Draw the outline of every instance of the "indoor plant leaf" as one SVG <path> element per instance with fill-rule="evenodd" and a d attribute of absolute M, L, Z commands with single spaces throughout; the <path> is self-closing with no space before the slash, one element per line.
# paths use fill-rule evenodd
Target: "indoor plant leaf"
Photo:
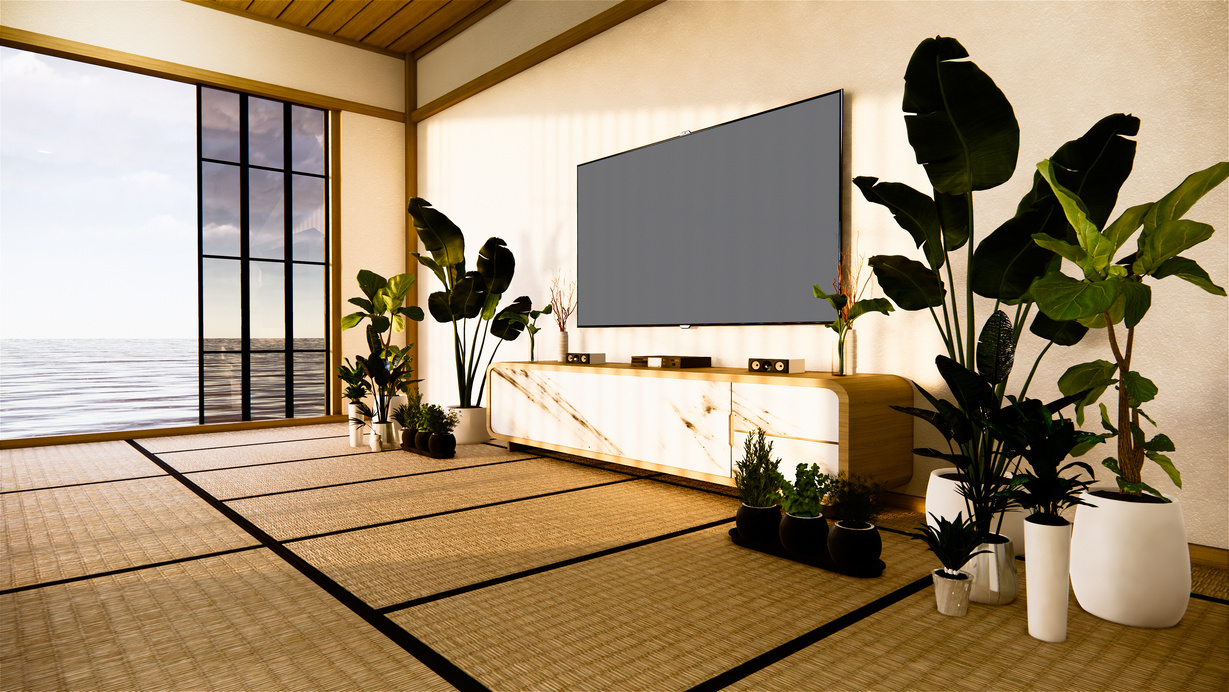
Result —
<path fill-rule="evenodd" d="M 502 239 L 495 237 L 490 237 L 480 249 L 476 265 L 477 270 L 485 280 L 486 293 L 500 295 L 507 291 L 515 272 L 515 259 L 513 254 Z"/>
<path fill-rule="evenodd" d="M 1139 323 L 1151 305 L 1151 288 L 1140 282 L 1125 280 L 1118 283 L 1124 303 L 1124 322 L 1128 330 Z"/>
<path fill-rule="evenodd" d="M 945 255 L 938 215 L 934 201 L 928 196 L 905 184 L 888 182 L 879 183 L 875 177 L 860 176 L 853 181 L 868 201 L 882 205 L 890 210 L 898 224 L 912 235 L 916 247 L 922 248 L 931 269 L 938 270 L 944 263 Z"/>
<path fill-rule="evenodd" d="M 1030 326 L 1030 332 L 1036 335 L 1062 346 L 1069 346 L 1080 342 L 1090 329 L 1074 320 L 1056 321 L 1039 311 L 1035 316 Z"/>
<path fill-rule="evenodd" d="M 868 263 L 872 268 L 879 283 L 885 294 L 899 307 L 904 310 L 917 310 L 942 306 L 946 292 L 942 283 L 934 273 L 921 263 L 899 255 L 878 255 L 871 258 Z"/>
<path fill-rule="evenodd" d="M 1201 288 L 1209 293 L 1222 296 L 1226 295 L 1225 289 L 1215 284 L 1206 271 L 1201 268 L 1195 261 L 1181 257 L 1174 257 L 1159 265 L 1152 273 L 1153 277 L 1159 279 L 1171 276 L 1177 276 Z"/>
<path fill-rule="evenodd" d="M 508 340 L 515 340 L 529 323 L 529 313 L 531 309 L 531 299 L 527 296 L 520 296 L 493 317 L 490 329 L 491 334 L 501 339 Z"/>
<path fill-rule="evenodd" d="M 1129 371 L 1123 377 L 1120 385 L 1126 390 L 1133 407 L 1137 407 L 1140 404 L 1153 400 L 1160 390 L 1153 382 L 1136 371 Z"/>
<path fill-rule="evenodd" d="M 1198 200 L 1229 177 L 1229 162 L 1221 162 L 1190 175 L 1173 190 L 1151 206 L 1143 221 L 1145 228 L 1150 229 L 1181 218 Z"/>
<path fill-rule="evenodd" d="M 410 200 L 408 208 L 418 236 L 438 266 L 443 267 L 459 266 L 463 270 L 465 259 L 464 254 L 465 248 L 464 237 L 460 229 L 445 215 L 431 206 L 429 202 L 421 198 L 415 197 Z"/>
<path fill-rule="evenodd" d="M 1052 319 L 1061 321 L 1097 317 L 1109 310 L 1118 296 L 1118 286 L 1110 281 L 1095 282 L 1071 278 L 1059 272 L 1051 272 L 1036 280 L 1031 287 L 1030 291 L 1039 308 Z"/>
<path fill-rule="evenodd" d="M 951 390 L 959 406 L 969 417 L 983 420 L 999 408 L 999 403 L 989 382 L 982 376 L 947 357 L 941 355 L 936 357 L 935 361 L 940 374 Z"/>
<path fill-rule="evenodd" d="M 368 270 L 360 270 L 357 275 L 357 281 L 361 291 L 365 294 L 368 299 L 374 303 L 378 292 L 387 285 L 387 280 L 383 277 L 375 273 Z"/>
<path fill-rule="evenodd" d="M 964 61 L 969 55 L 957 40 L 945 37 L 924 40 L 914 52 L 906 69 L 903 108 L 909 115 L 905 117 L 908 138 L 918 160 L 924 167 L 934 189 L 942 193 L 955 195 L 992 188 L 1008 180 L 1015 169 L 1019 147 L 1019 127 L 1010 103 L 991 78 L 972 62 Z"/>
<path fill-rule="evenodd" d="M 1013 326 L 1005 312 L 997 310 L 987 319 L 980 334 L 976 350 L 976 370 L 992 384 L 998 384 L 1006 380 L 1010 373 L 1014 362 L 1015 348 L 1015 338 Z"/>
<path fill-rule="evenodd" d="M 1180 219 L 1164 223 L 1153 228 L 1146 227 L 1139 237 L 1139 249 L 1137 258 L 1133 266 L 1134 273 L 1141 275 L 1150 275 L 1165 262 L 1175 257 L 1181 252 L 1210 238 L 1214 232 L 1214 228 L 1209 224 L 1183 219 Z"/>

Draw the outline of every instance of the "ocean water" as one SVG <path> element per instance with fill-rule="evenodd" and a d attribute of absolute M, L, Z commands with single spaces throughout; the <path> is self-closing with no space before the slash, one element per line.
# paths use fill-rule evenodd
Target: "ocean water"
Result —
<path fill-rule="evenodd" d="M 0 439 L 9 439 L 198 425 L 199 419 L 198 358 L 197 339 L 0 339 Z M 206 423 L 240 421 L 239 353 L 206 354 Z M 283 354 L 253 354 L 253 418 L 259 421 L 286 418 L 284 362 Z M 293 413 L 297 417 L 324 415 L 325 355 L 321 353 L 295 353 L 296 402 Z M 323 347 L 323 340 L 296 340 L 296 348 Z M 254 348 L 280 347 L 281 339 L 252 344 Z M 211 341 L 206 347 L 231 350 L 223 341 Z"/>

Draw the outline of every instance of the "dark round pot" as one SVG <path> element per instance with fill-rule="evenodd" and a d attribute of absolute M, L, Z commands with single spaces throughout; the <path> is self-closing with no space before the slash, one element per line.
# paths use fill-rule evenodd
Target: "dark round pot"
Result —
<path fill-rule="evenodd" d="M 402 428 L 401 435 L 401 443 L 402 447 L 411 448 L 415 448 L 415 438 L 418 431 L 410 428 Z"/>
<path fill-rule="evenodd" d="M 814 517 L 801 517 L 786 513 L 779 523 L 779 538 L 782 545 L 786 549 L 804 556 L 814 558 L 827 558 L 827 548 L 828 528 L 826 519 L 822 516 Z"/>
<path fill-rule="evenodd" d="M 740 505 L 736 515 L 736 527 L 740 536 L 745 540 L 764 545 L 776 545 L 779 540 L 779 526 L 781 518 L 780 505 L 775 505 L 768 507 L 753 507 L 745 504 Z"/>
<path fill-rule="evenodd" d="M 832 560 L 840 566 L 850 569 L 866 569 L 876 565 L 882 550 L 881 538 L 877 529 L 873 524 L 862 522 L 847 522 L 843 520 L 835 522 L 829 531 L 827 541 L 828 550 Z"/>
<path fill-rule="evenodd" d="M 428 431 L 416 431 L 414 446 L 418 449 L 425 451 L 429 451 L 429 439 L 432 434 Z"/>
<path fill-rule="evenodd" d="M 456 439 L 453 433 L 432 433 L 429 438 L 429 451 L 438 456 L 451 456 L 455 453 L 456 445 Z"/>

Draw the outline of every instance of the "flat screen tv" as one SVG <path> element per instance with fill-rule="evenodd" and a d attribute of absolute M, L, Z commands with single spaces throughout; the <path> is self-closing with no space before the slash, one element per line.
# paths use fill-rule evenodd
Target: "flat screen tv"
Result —
<path fill-rule="evenodd" d="M 839 90 L 579 165 L 577 172 L 577 318 L 579 327 L 792 324 L 832 322 L 836 315 L 826 301 L 814 298 L 812 284 L 831 290 L 841 246 L 841 196 L 842 94 Z"/>

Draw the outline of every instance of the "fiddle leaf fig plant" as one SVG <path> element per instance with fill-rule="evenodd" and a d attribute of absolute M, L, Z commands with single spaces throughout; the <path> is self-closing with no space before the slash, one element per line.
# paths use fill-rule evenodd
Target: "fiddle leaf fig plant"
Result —
<path fill-rule="evenodd" d="M 480 247 L 474 270 L 466 271 L 465 238 L 460 228 L 427 201 L 417 197 L 410 200 L 408 208 L 418 237 L 431 256 L 412 253 L 419 263 L 431 270 L 443 285 L 443 290 L 432 293 L 428 299 L 428 310 L 437 323 L 451 323 L 454 337 L 454 356 L 460 408 L 475 408 L 481 400 L 489 365 L 502 342 L 515 340 L 525 328 L 523 324 L 506 316 L 518 312 L 529 313 L 529 298 L 523 296 L 503 311 L 496 312 L 502 297 L 509 287 L 515 272 L 515 257 L 502 238 L 491 237 Z M 482 360 L 488 333 L 499 340 L 484 364 Z M 471 335 L 469 326 L 471 319 L 476 322 Z M 480 367 L 483 375 L 477 378 Z"/>
<path fill-rule="evenodd" d="M 1070 367 L 1058 381 L 1060 390 L 1067 396 L 1086 391 L 1077 404 L 1077 420 L 1082 421 L 1084 407 L 1094 404 L 1111 385 L 1117 388 L 1117 415 L 1114 421 L 1103 403 L 1100 407 L 1105 440 L 1116 438 L 1118 452 L 1101 463 L 1115 474 L 1120 492 L 1136 495 L 1146 492 L 1164 500 L 1163 494 L 1143 481 L 1142 472 L 1146 459 L 1155 462 L 1178 488 L 1183 487 L 1180 472 L 1166 453 L 1176 451 L 1172 440 L 1162 433 L 1149 438 L 1141 425 L 1141 419 L 1157 426 L 1141 407 L 1156 398 L 1159 387 L 1132 367 L 1136 330 L 1151 306 L 1153 285 L 1146 282 L 1177 276 L 1214 295 L 1227 295 L 1195 261 L 1179 254 L 1209 239 L 1215 231 L 1211 225 L 1181 218 L 1197 201 L 1229 177 L 1229 162 L 1222 162 L 1188 176 L 1179 186 L 1158 201 L 1130 207 L 1110 224 L 1099 223 L 1089 203 L 1063 181 L 1065 168 L 1061 161 L 1045 160 L 1038 164 L 1038 171 L 1059 201 L 1067 222 L 1075 229 L 1075 239 L 1061 240 L 1042 234 L 1033 235 L 1035 243 L 1064 257 L 1079 269 L 1080 276 L 1071 276 L 1056 267 L 1031 283 L 1030 291 L 1042 312 L 1053 320 L 1076 321 L 1089 328 L 1106 329 L 1113 362 L 1100 359 Z M 1116 260 L 1115 256 L 1136 235 L 1135 251 Z"/>
<path fill-rule="evenodd" d="M 405 273 L 388 278 L 367 270 L 359 270 L 356 281 L 365 296 L 350 298 L 349 302 L 362 310 L 342 317 L 341 326 L 343 330 L 354 328 L 367 320 L 366 335 L 369 352 L 367 357 L 355 356 L 357 367 L 347 366 L 347 370 L 338 369 L 339 376 L 348 384 L 347 397 L 358 392 L 354 376 L 359 370 L 366 381 L 366 388 L 373 393 L 375 406 L 361 412 L 371 417 L 373 422 L 382 423 L 389 421 L 391 397 L 400 391 L 405 391 L 412 382 L 409 347 L 403 349 L 392 342 L 392 334 L 406 330 L 406 320 L 421 321 L 424 317 L 423 311 L 416 305 L 403 305 L 416 279 L 413 274 Z"/>

